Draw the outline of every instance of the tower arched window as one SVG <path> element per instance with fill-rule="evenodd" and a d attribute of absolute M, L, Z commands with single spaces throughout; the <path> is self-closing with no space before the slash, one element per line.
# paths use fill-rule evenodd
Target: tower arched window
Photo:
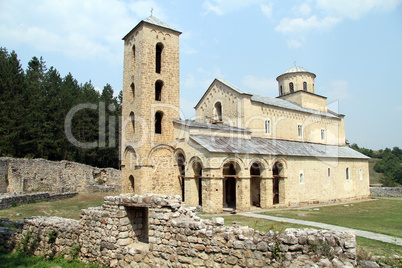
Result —
<path fill-rule="evenodd" d="M 216 102 L 218 103 L 215 103 L 215 112 L 216 120 L 218 121 L 222 121 L 222 106 L 220 102 Z"/>
<path fill-rule="evenodd" d="M 135 71 L 135 45 L 133 45 L 132 50 L 132 63 L 131 61 L 132 69 L 132 73 L 136 72 Z"/>
<path fill-rule="evenodd" d="M 163 113 L 159 111 L 155 113 L 155 133 L 158 134 L 162 134 L 162 125 Z"/>
<path fill-rule="evenodd" d="M 134 83 L 131 83 L 130 88 L 131 89 L 130 94 L 130 101 L 134 101 L 135 95 L 135 87 Z"/>
<path fill-rule="evenodd" d="M 303 82 L 303 90 L 306 91 L 307 91 L 307 82 Z"/>
<path fill-rule="evenodd" d="M 162 57 L 163 45 L 160 43 L 159 42 L 156 46 L 156 73 L 161 73 L 161 65 Z"/>
<path fill-rule="evenodd" d="M 289 86 L 290 93 L 293 93 L 294 91 L 294 85 L 292 81 L 291 83 L 290 81 Z"/>
<path fill-rule="evenodd" d="M 156 80 L 155 87 L 155 100 L 157 101 L 161 101 L 161 97 L 163 84 L 163 82 L 159 80 L 157 82 Z"/>
<path fill-rule="evenodd" d="M 265 122 L 265 134 L 269 135 L 270 133 L 271 135 L 271 123 L 270 119 L 266 119 Z"/>
<path fill-rule="evenodd" d="M 135 133 L 135 117 L 134 112 L 131 112 L 129 118 L 130 116 L 130 124 L 129 122 L 130 126 L 130 131 L 131 133 Z"/>
<path fill-rule="evenodd" d="M 283 94 L 283 88 L 281 84 L 280 89 L 280 96 L 284 95 Z"/>

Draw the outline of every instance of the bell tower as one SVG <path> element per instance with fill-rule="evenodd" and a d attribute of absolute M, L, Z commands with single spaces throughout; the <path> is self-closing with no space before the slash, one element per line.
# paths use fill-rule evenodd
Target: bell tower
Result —
<path fill-rule="evenodd" d="M 158 193 L 163 193 L 165 188 L 170 188 L 172 194 L 180 194 L 180 189 L 176 191 L 180 186 L 172 185 L 173 181 L 177 181 L 177 177 L 173 170 L 167 169 L 161 173 L 162 162 L 170 161 L 170 153 L 174 140 L 174 129 L 172 120 L 179 120 L 179 96 L 180 92 L 179 85 L 180 81 L 179 74 L 179 40 L 180 32 L 151 15 L 151 16 L 137 24 L 127 35 L 123 37 L 124 43 L 123 93 L 122 108 L 121 139 L 121 153 L 122 189 L 123 193 L 143 193 L 147 192 Z"/>

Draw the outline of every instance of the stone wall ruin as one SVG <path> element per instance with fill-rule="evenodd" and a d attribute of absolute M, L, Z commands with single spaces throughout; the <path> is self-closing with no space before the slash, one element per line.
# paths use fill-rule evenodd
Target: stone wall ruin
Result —
<path fill-rule="evenodd" d="M 52 161 L 41 159 L 32 159 L 0 157 L 0 193 L 6 193 L 21 192 L 25 193 L 36 192 L 54 192 L 61 193 L 65 192 L 102 191 L 121 191 L 121 171 L 111 168 L 99 168 L 68 161 Z"/>
<path fill-rule="evenodd" d="M 61 255 L 68 259 L 74 256 L 85 262 L 96 262 L 109 267 L 214 267 L 290 267 L 311 266 L 315 264 L 321 267 L 341 267 L 345 265 L 350 267 L 356 265 L 356 238 L 354 233 L 335 231 L 307 229 L 288 229 L 281 233 L 271 231 L 264 233 L 239 224 L 225 227 L 223 218 L 214 218 L 210 221 L 199 218 L 194 208 L 182 207 L 180 196 L 172 196 L 148 194 L 130 196 L 126 195 L 104 197 L 104 204 L 100 207 L 82 209 L 80 221 L 55 217 L 35 217 L 25 220 L 22 230 L 14 235 L 16 248 L 27 241 L 26 245 L 35 255 Z M 10 244 L 10 234 L 2 235 L 0 230 L 0 238 L 8 236 L 8 241 L 0 241 L 3 245 Z"/>

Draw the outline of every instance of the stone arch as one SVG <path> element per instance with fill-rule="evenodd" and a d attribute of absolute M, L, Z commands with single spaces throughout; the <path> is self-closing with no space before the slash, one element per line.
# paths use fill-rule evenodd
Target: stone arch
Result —
<path fill-rule="evenodd" d="M 197 156 L 193 156 L 189 162 L 189 166 L 188 168 L 189 172 L 195 180 L 195 186 L 197 190 L 198 198 L 198 205 L 202 207 L 203 201 L 203 189 L 202 185 L 203 177 L 202 179 L 203 174 L 203 170 L 204 166 L 202 160 Z"/>
<path fill-rule="evenodd" d="M 157 101 L 161 101 L 162 99 L 162 92 L 163 86 L 164 84 L 162 80 L 157 80 L 155 83 L 155 100 Z"/>
<path fill-rule="evenodd" d="M 137 155 L 135 150 L 131 145 L 127 145 L 125 149 L 123 154 L 124 158 L 124 163 L 126 167 L 133 168 L 135 167 L 137 159 Z"/>
<path fill-rule="evenodd" d="M 184 151 L 180 149 L 176 150 L 175 150 L 174 154 L 179 173 L 180 186 L 181 186 L 182 201 L 185 201 L 185 175 L 186 165 L 186 157 Z"/>
<path fill-rule="evenodd" d="M 216 121 L 222 121 L 223 112 L 222 103 L 221 101 L 216 101 L 214 104 L 214 108 L 213 112 L 214 118 Z"/>
<path fill-rule="evenodd" d="M 261 160 L 257 159 L 253 161 L 252 161 L 249 168 L 250 172 L 250 204 L 253 206 L 260 207 L 261 205 L 261 179 L 266 168 L 262 162 Z"/>
<path fill-rule="evenodd" d="M 239 163 L 238 159 L 228 159 L 224 163 L 222 167 L 223 185 L 223 206 L 226 207 L 236 209 L 237 189 L 237 179 L 242 171 L 242 167 Z"/>
<path fill-rule="evenodd" d="M 156 73 L 161 73 L 162 65 L 162 59 L 163 49 L 164 47 L 162 43 L 157 43 L 155 47 L 156 56 L 155 59 L 155 69 Z"/>
<path fill-rule="evenodd" d="M 285 177 L 286 171 L 287 170 L 286 163 L 287 162 L 282 159 L 274 159 L 272 168 L 273 182 L 273 204 L 279 204 L 280 200 L 280 196 L 284 193 L 280 193 L 280 183 L 283 183 L 283 179 L 280 179 Z"/>
<path fill-rule="evenodd" d="M 162 124 L 163 118 L 163 114 L 164 116 L 163 112 L 159 111 L 158 110 L 155 114 L 155 126 L 154 130 L 155 134 L 162 134 L 162 130 L 163 122 Z"/>

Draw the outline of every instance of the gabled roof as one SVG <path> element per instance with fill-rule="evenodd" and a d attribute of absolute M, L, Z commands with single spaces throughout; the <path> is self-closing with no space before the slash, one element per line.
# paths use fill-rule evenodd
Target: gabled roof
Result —
<path fill-rule="evenodd" d="M 214 80 L 208 88 L 207 90 L 200 99 L 199 101 L 194 108 L 197 108 L 199 104 L 200 104 L 203 99 L 211 89 L 213 84 L 214 84 L 217 82 L 221 83 L 225 85 L 231 89 L 232 90 L 239 94 L 244 95 L 251 95 L 249 96 L 253 95 L 240 89 L 227 81 L 223 79 L 217 78 L 214 79 Z"/>
<path fill-rule="evenodd" d="M 257 94 L 253 94 L 242 90 L 230 83 L 225 80 L 216 78 L 204 94 L 195 107 L 196 109 L 198 106 L 211 89 L 213 84 L 217 82 L 225 85 L 238 94 L 243 95 L 251 96 L 251 101 L 257 102 L 268 105 L 282 108 L 290 110 L 298 111 L 307 113 L 317 115 L 335 118 L 341 118 L 333 113 L 328 112 L 324 112 L 312 109 L 305 108 L 293 102 L 287 100 L 276 98 L 261 95 Z"/>
<path fill-rule="evenodd" d="M 251 133 L 251 131 L 246 129 L 234 127 L 226 125 L 218 124 L 205 123 L 193 121 L 175 120 L 173 120 L 173 122 L 178 124 L 186 126 L 190 128 L 199 128 L 215 130 L 228 131 L 234 132 Z"/>
<path fill-rule="evenodd" d="M 123 40 L 133 32 L 140 24 L 144 23 L 148 23 L 154 25 L 171 30 L 179 33 L 180 35 L 181 33 L 181 32 L 155 17 L 151 15 L 147 18 L 141 21 L 127 34 L 122 38 Z"/>
<path fill-rule="evenodd" d="M 212 153 L 229 153 L 248 154 L 265 155 L 288 156 L 320 157 L 325 158 L 343 158 L 364 159 L 368 159 L 370 158 L 354 150 L 347 146 L 341 146 L 312 143 L 301 142 L 285 140 L 260 138 L 256 137 L 249 139 L 236 138 L 232 137 L 218 136 L 190 135 L 191 139 L 207 150 Z"/>

